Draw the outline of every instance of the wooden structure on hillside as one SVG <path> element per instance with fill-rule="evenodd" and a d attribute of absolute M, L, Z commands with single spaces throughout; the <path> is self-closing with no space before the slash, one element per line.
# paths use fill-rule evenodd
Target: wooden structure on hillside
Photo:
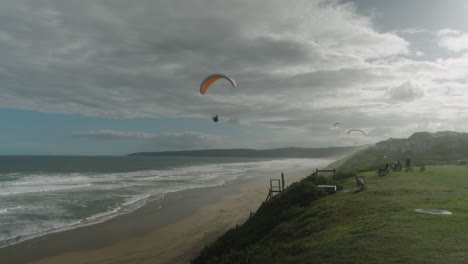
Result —
<path fill-rule="evenodd" d="M 319 173 L 333 173 L 333 183 L 335 186 L 336 182 L 336 169 L 330 170 L 323 170 L 315 169 L 317 170 L 313 173 L 314 177 L 314 181 L 316 185 L 317 184 L 319 183 L 318 180 Z"/>
<path fill-rule="evenodd" d="M 267 200 L 271 199 L 274 195 L 283 191 L 284 191 L 285 185 L 284 177 L 284 173 L 281 173 L 281 179 L 270 179 L 270 186 L 268 195 L 266 199 Z"/>
<path fill-rule="evenodd" d="M 328 170 L 322 170 L 316 169 L 316 171 L 312 174 L 314 177 L 314 181 L 318 188 L 330 188 L 334 189 L 335 193 L 337 191 L 336 182 L 336 169 Z M 329 185 L 319 184 L 319 178 L 318 180 L 319 173 L 332 173 L 333 181 L 333 185 Z"/>

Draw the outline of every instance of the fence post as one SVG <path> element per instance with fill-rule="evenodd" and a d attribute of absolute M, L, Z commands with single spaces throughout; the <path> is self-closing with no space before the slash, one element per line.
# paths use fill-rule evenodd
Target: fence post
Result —
<path fill-rule="evenodd" d="M 315 178 L 315 184 L 318 185 L 318 170 L 316 167 Z"/>
<path fill-rule="evenodd" d="M 282 183 L 281 186 L 282 184 L 281 191 L 284 191 L 285 184 L 284 177 L 284 173 L 281 173 L 281 179 Z"/>

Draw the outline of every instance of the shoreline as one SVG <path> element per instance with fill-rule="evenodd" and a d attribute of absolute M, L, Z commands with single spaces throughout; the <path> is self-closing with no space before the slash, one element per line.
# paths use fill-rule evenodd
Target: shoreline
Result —
<path fill-rule="evenodd" d="M 246 179 L 221 186 L 187 190 L 168 194 L 164 201 L 153 201 L 130 213 L 118 216 L 108 221 L 92 225 L 50 234 L 22 242 L 0 249 L 0 257 L 7 263 L 144 263 L 148 261 L 152 263 L 187 263 L 206 245 L 237 224 L 243 223 L 248 217 L 250 211 L 255 211 L 265 199 L 268 192 L 268 178 L 278 178 L 270 174 L 251 179 Z M 287 185 L 309 175 L 313 167 L 309 168 L 286 173 L 286 181 Z"/>
<path fill-rule="evenodd" d="M 126 214 L 119 215 L 107 221 L 58 232 L 54 232 L 17 243 L 6 247 L 0 248 L 0 258 L 7 263 L 27 263 L 66 252 L 79 250 L 80 251 L 106 247 L 116 243 L 119 241 L 143 235 L 153 230 L 190 215 L 198 208 L 209 202 L 209 199 L 220 200 L 223 194 L 218 186 L 185 190 L 166 194 L 164 200 L 158 200 L 149 202 L 136 210 Z M 202 191 L 209 192 L 209 197 L 197 194 Z M 236 192 L 230 188 L 225 188 L 224 192 Z M 95 238 L 98 233 L 99 237 Z M 27 251 L 27 255 L 23 254 Z"/>

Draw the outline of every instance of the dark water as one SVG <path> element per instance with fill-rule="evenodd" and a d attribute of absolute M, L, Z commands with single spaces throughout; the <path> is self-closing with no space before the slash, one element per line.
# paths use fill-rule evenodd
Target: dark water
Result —
<path fill-rule="evenodd" d="M 275 160 L 244 158 L 143 157 L 74 157 L 52 156 L 0 156 L 0 247 L 49 233 L 102 222 L 118 215 L 130 212 L 144 205 L 147 201 L 163 199 L 165 194 L 189 189 L 223 185 L 236 180 L 253 178 L 273 172 L 290 171 L 312 166 L 323 161 L 315 159 L 287 159 Z"/>
<path fill-rule="evenodd" d="M 31 172 L 48 172 L 61 173 L 66 172 L 70 173 L 77 172 L 97 172 L 101 173 L 126 172 L 144 170 L 166 169 L 184 166 L 188 166 L 206 164 L 233 163 L 240 162 L 249 162 L 264 161 L 269 159 L 251 158 L 228 158 L 206 157 L 146 157 L 124 156 L 0 156 L 0 173 Z"/>

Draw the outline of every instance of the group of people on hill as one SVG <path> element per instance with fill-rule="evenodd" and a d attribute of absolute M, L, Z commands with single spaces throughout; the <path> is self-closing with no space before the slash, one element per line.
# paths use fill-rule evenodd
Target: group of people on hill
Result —
<path fill-rule="evenodd" d="M 400 161 L 401 160 L 397 160 L 392 167 L 392 170 L 395 171 L 401 171 L 403 169 L 402 164 Z M 405 161 L 405 165 L 406 171 L 413 171 L 413 170 L 411 166 L 411 159 L 408 157 L 406 157 Z"/>
<path fill-rule="evenodd" d="M 391 167 L 391 169 L 394 171 L 401 171 L 403 168 L 403 166 L 399 159 L 398 161 L 397 159 Z M 411 166 L 411 159 L 408 157 L 406 157 L 405 160 L 405 171 L 413 171 L 412 167 Z M 382 168 L 377 171 L 377 173 L 381 176 L 384 171 L 385 173 L 383 174 L 388 174 L 390 167 L 388 163 L 387 162 L 385 168 Z"/>

